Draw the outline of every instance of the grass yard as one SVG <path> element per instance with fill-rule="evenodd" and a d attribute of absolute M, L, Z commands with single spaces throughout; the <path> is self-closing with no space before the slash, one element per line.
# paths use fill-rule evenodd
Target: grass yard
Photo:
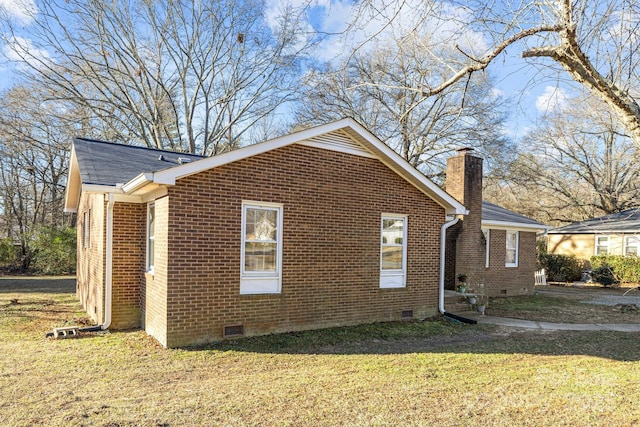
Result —
<path fill-rule="evenodd" d="M 393 426 L 515 426 L 640 425 L 640 334 L 601 332 L 548 332 L 501 329 L 488 326 L 466 326 L 434 321 L 383 324 L 238 340 L 196 349 L 164 350 L 142 331 L 88 334 L 76 339 L 46 340 L 43 335 L 54 327 L 84 321 L 82 313 L 73 296 L 74 280 L 46 279 L 0 279 L 0 424 L 12 426 L 190 426 L 194 425 Z"/>

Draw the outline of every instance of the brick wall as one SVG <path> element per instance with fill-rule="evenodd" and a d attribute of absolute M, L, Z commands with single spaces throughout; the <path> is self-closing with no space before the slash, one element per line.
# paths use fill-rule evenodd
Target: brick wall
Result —
<path fill-rule="evenodd" d="M 142 284 L 141 295 L 142 326 L 148 334 L 153 335 L 162 345 L 167 346 L 167 280 L 168 258 L 168 229 L 169 197 L 163 197 L 155 201 L 155 266 L 153 274 L 146 273 Z M 145 213 L 145 228 L 146 226 L 146 205 L 144 205 Z M 146 250 L 146 239 L 144 245 Z"/>
<path fill-rule="evenodd" d="M 116 202 L 114 206 L 113 218 L 112 287 L 112 319 L 111 328 L 116 329 L 132 328 L 141 326 L 141 285 L 145 266 L 146 254 L 146 204 L 137 204 Z"/>
<path fill-rule="evenodd" d="M 532 294 L 534 290 L 534 273 L 536 269 L 536 233 L 519 231 L 518 267 L 505 267 L 506 251 L 506 230 L 491 229 L 489 241 L 490 247 L 489 269 L 485 270 L 485 291 L 488 295 L 497 296 Z"/>
<path fill-rule="evenodd" d="M 412 310 L 417 319 L 437 314 L 439 255 L 439 231 L 444 218 L 444 210 L 377 160 L 309 147 L 293 145 L 181 179 L 159 203 L 168 208 L 167 222 L 170 233 L 166 238 L 167 264 L 156 261 L 156 274 L 146 280 L 146 330 L 166 346 L 173 347 L 221 339 L 224 325 L 243 324 L 247 335 L 400 319 L 403 310 Z M 242 200 L 283 203 L 283 262 L 282 293 L 275 295 L 239 295 Z M 381 213 L 408 214 L 407 287 L 402 289 L 379 289 Z M 157 204 L 158 231 L 162 228 Z M 166 321 L 166 334 L 163 333 L 162 320 Z M 166 306 L 161 300 L 166 293 Z M 164 239 L 156 235 L 156 243 Z"/>
<path fill-rule="evenodd" d="M 84 192 L 81 196 L 77 213 L 78 217 L 77 224 L 77 252 L 76 295 L 88 315 L 97 323 L 102 323 L 103 319 L 104 284 L 105 238 L 105 232 L 104 222 L 106 207 L 104 200 L 104 195 Z M 90 236 L 85 245 L 84 235 L 85 227 L 88 227 Z M 89 224 L 85 224 L 85 212 L 87 220 Z"/>

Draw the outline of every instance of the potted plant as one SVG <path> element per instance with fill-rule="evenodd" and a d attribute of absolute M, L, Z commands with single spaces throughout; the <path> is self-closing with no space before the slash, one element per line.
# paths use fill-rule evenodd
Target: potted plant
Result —
<path fill-rule="evenodd" d="M 487 299 L 485 295 L 478 295 L 477 298 L 476 306 L 476 310 L 482 315 L 486 314 L 485 313 L 486 308 L 487 304 Z"/>
<path fill-rule="evenodd" d="M 457 276 L 459 282 L 462 283 L 466 283 L 467 281 L 468 275 L 465 273 L 459 273 Z"/>
<path fill-rule="evenodd" d="M 460 283 L 456 286 L 457 292 L 461 293 L 465 293 L 466 291 L 466 283 Z"/>

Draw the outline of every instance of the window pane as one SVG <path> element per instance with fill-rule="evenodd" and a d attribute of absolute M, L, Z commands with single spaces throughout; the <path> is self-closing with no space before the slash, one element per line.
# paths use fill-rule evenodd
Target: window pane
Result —
<path fill-rule="evenodd" d="M 402 270 L 402 258 L 403 250 L 402 246 L 386 246 L 382 248 L 382 270 Z"/>
<path fill-rule="evenodd" d="M 507 249 L 506 254 L 506 263 L 509 264 L 515 264 L 516 262 L 516 253 L 515 249 Z"/>
<path fill-rule="evenodd" d="M 636 246 L 628 246 L 626 250 L 626 255 L 631 256 L 637 256 L 638 254 L 638 247 Z"/>
<path fill-rule="evenodd" d="M 150 204 L 149 209 L 149 228 L 148 232 L 150 237 L 155 235 L 155 206 Z"/>
<path fill-rule="evenodd" d="M 245 240 L 267 240 L 274 241 L 276 240 L 277 224 L 277 211 L 271 209 L 247 208 L 246 213 Z"/>
<path fill-rule="evenodd" d="M 515 249 L 517 244 L 517 234 L 513 232 L 508 232 L 507 235 L 506 247 L 510 249 Z"/>
<path fill-rule="evenodd" d="M 384 244 L 402 244 L 404 224 L 404 220 L 400 219 L 383 219 L 382 242 Z"/>
<path fill-rule="evenodd" d="M 267 271 L 276 272 L 276 265 L 277 243 L 249 242 L 245 242 L 245 271 Z"/>

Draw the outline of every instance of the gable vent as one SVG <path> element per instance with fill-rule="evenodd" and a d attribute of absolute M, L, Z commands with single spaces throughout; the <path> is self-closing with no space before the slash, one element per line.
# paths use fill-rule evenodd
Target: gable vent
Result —
<path fill-rule="evenodd" d="M 299 142 L 299 144 L 312 147 L 352 154 L 364 157 L 375 158 L 375 156 L 353 140 L 344 133 L 340 131 L 337 131 L 326 134 L 324 134 Z"/>
<path fill-rule="evenodd" d="M 244 327 L 241 323 L 237 325 L 225 325 L 223 328 L 223 337 L 225 338 L 240 337 L 244 336 Z"/>

